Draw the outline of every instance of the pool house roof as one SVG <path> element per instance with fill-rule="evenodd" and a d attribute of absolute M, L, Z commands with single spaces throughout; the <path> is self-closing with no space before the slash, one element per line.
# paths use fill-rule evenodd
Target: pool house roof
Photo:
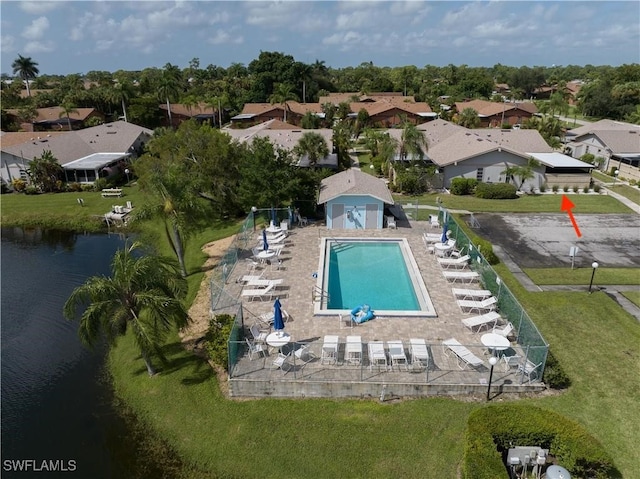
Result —
<path fill-rule="evenodd" d="M 371 196 L 387 204 L 393 205 L 394 201 L 390 192 L 384 180 L 380 179 L 356 169 L 349 169 L 324 179 L 321 183 L 318 204 L 323 204 L 340 196 L 345 196 L 362 195 Z"/>

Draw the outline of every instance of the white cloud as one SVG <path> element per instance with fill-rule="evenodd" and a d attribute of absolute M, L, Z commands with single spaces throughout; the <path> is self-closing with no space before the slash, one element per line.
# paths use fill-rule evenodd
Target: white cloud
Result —
<path fill-rule="evenodd" d="M 40 17 L 30 22 L 32 23 L 23 30 L 22 36 L 27 39 L 36 40 L 42 38 L 50 26 L 49 21 L 46 17 Z"/>
<path fill-rule="evenodd" d="M 322 40 L 322 43 L 326 45 L 341 45 L 340 51 L 344 51 L 347 50 L 354 46 L 358 45 L 362 43 L 365 37 L 361 34 L 357 32 L 353 31 L 348 31 L 343 33 L 336 33 L 327 37 Z"/>
<path fill-rule="evenodd" d="M 219 45 L 217 44 L 242 44 L 244 40 L 243 36 L 234 34 L 229 31 L 220 30 L 217 31 L 215 36 L 209 39 L 208 38 L 208 43 Z"/>
<path fill-rule="evenodd" d="M 308 15 L 313 5 L 306 2 L 290 2 L 278 1 L 276 2 L 247 2 L 248 12 L 245 21 L 248 25 L 263 26 L 269 28 L 292 27 L 304 16 Z"/>
<path fill-rule="evenodd" d="M 401 15 L 414 14 L 428 9 L 425 2 L 411 1 L 395 1 L 390 4 L 389 12 L 393 15 Z"/>
<path fill-rule="evenodd" d="M 7 35 L 2 35 L 4 36 L 0 36 L 0 51 L 3 53 L 10 53 L 15 51 L 15 39 L 13 36 Z"/>
<path fill-rule="evenodd" d="M 20 2 L 20 8 L 25 12 L 30 14 L 39 15 L 49 12 L 59 7 L 65 6 L 67 2 L 50 0 L 51 1 L 43 2 L 26 1 Z"/>
<path fill-rule="evenodd" d="M 43 42 L 39 41 L 31 41 L 26 44 L 23 49 L 27 54 L 52 52 L 54 49 L 54 45 L 52 41 L 48 40 Z"/>
<path fill-rule="evenodd" d="M 104 23 L 104 19 L 101 15 L 90 12 L 85 12 L 83 16 L 79 19 L 74 22 L 75 24 L 70 31 L 69 36 L 72 41 L 78 41 L 83 40 L 85 36 L 85 32 L 91 32 L 95 27 Z"/>

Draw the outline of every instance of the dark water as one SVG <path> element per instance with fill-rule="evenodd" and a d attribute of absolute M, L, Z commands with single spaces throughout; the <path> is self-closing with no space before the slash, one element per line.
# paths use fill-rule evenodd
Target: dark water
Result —
<path fill-rule="evenodd" d="M 82 347 L 77 336 L 77 323 L 66 321 L 62 315 L 62 307 L 72 290 L 93 275 L 109 273 L 112 254 L 124 243 L 118 235 L 76 235 L 67 233 L 34 231 L 26 234 L 21 230 L 3 228 L 1 255 L 1 372 L 2 460 L 0 474 L 3 478 L 58 477 L 104 478 L 125 476 L 109 447 L 125 429 L 122 422 L 113 411 L 110 387 L 104 378 L 105 347 L 99 347 L 95 352 Z M 58 469 L 65 468 L 67 472 L 15 472 L 16 464 L 8 460 L 33 459 L 38 468 L 42 469 L 42 460 L 51 460 Z"/>

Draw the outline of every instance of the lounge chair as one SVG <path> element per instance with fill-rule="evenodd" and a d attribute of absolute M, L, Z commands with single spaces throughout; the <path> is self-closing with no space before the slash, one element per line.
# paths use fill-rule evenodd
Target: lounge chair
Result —
<path fill-rule="evenodd" d="M 497 321 L 501 319 L 501 315 L 494 311 L 484 314 L 463 319 L 462 321 L 463 325 L 469 328 L 474 332 L 478 332 L 485 326 L 494 325 L 490 327 L 495 327 Z M 478 328 L 475 331 L 474 328 Z"/>
<path fill-rule="evenodd" d="M 387 341 L 389 352 L 389 356 L 392 370 L 394 365 L 398 365 L 398 369 L 400 367 L 400 363 L 404 365 L 405 370 L 408 370 L 408 363 L 403 344 L 401 340 L 395 340 L 391 341 Z"/>
<path fill-rule="evenodd" d="M 492 296 L 492 292 L 488 290 L 466 289 L 452 288 L 452 292 L 456 298 L 464 299 L 469 300 L 467 299 L 481 300 Z"/>
<path fill-rule="evenodd" d="M 475 311 L 479 313 L 494 311 L 497 306 L 497 298 L 492 296 L 481 301 L 467 300 L 456 300 L 462 310 L 469 313 Z"/>
<path fill-rule="evenodd" d="M 256 297 L 262 301 L 266 298 L 272 299 L 273 295 L 273 289 L 276 287 L 273 283 L 264 288 L 252 289 L 246 289 L 242 290 L 241 296 L 249 299 L 249 301 L 253 301 Z"/>
<path fill-rule="evenodd" d="M 338 358 L 338 348 L 339 340 L 338 336 L 330 335 L 326 335 L 324 339 L 321 356 L 321 364 L 325 364 L 325 361 L 331 364 L 337 364 Z"/>
<path fill-rule="evenodd" d="M 360 365 L 362 360 L 362 341 L 361 336 L 347 336 L 346 340 L 345 353 L 345 361 L 351 364 L 356 365 Z"/>
<path fill-rule="evenodd" d="M 442 342 L 445 347 L 445 355 L 448 351 L 453 352 L 457 359 L 458 367 L 464 370 L 468 366 L 476 367 L 484 364 L 482 360 L 475 355 L 469 350 L 455 339 L 451 338 Z"/>
<path fill-rule="evenodd" d="M 411 338 L 409 341 L 410 343 L 410 349 L 409 349 L 411 360 L 411 364 L 414 368 L 418 367 L 420 368 L 427 367 L 429 362 L 429 353 L 424 339 Z"/>
<path fill-rule="evenodd" d="M 284 280 L 282 279 L 269 279 L 255 278 L 251 279 L 247 282 L 247 286 L 254 287 L 252 288 L 266 287 L 270 286 L 277 287 L 282 285 Z"/>
<path fill-rule="evenodd" d="M 480 276 L 479 273 L 471 271 L 443 271 L 444 277 L 449 281 L 454 283 L 458 282 L 463 283 L 471 283 L 478 280 Z"/>
<path fill-rule="evenodd" d="M 443 258 L 439 257 L 437 258 L 440 266 L 446 269 L 453 268 L 466 268 L 471 258 L 469 255 L 465 255 L 455 258 Z"/>
<path fill-rule="evenodd" d="M 372 341 L 368 343 L 368 353 L 369 355 L 370 371 L 375 364 L 378 368 L 382 365 L 384 365 L 386 371 L 388 369 L 387 356 L 384 347 L 384 343 L 381 341 Z"/>

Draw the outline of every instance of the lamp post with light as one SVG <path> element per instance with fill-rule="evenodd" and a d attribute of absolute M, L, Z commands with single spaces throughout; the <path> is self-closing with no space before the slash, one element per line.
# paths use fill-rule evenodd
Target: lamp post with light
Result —
<path fill-rule="evenodd" d="M 490 399 L 490 393 L 492 381 L 494 367 L 497 363 L 499 359 L 494 356 L 493 356 L 489 359 L 490 369 L 490 373 L 489 377 L 487 393 L 486 400 L 489 401 Z"/>
<path fill-rule="evenodd" d="M 614 172 L 614 177 L 613 186 L 615 186 L 616 180 L 619 174 L 619 170 L 617 168 Z"/>
<path fill-rule="evenodd" d="M 588 291 L 590 294 L 592 291 L 592 287 L 595 274 L 596 271 L 599 266 L 599 264 L 598 263 L 594 261 L 591 266 L 592 266 L 592 273 Z"/>
<path fill-rule="evenodd" d="M 130 180 L 129 179 L 129 175 L 130 171 L 128 168 L 123 171 L 125 172 L 127 179 L 127 185 L 128 185 Z"/>
<path fill-rule="evenodd" d="M 256 230 L 256 217 L 257 207 L 253 206 L 251 208 L 253 223 L 253 227 L 254 233 Z"/>

